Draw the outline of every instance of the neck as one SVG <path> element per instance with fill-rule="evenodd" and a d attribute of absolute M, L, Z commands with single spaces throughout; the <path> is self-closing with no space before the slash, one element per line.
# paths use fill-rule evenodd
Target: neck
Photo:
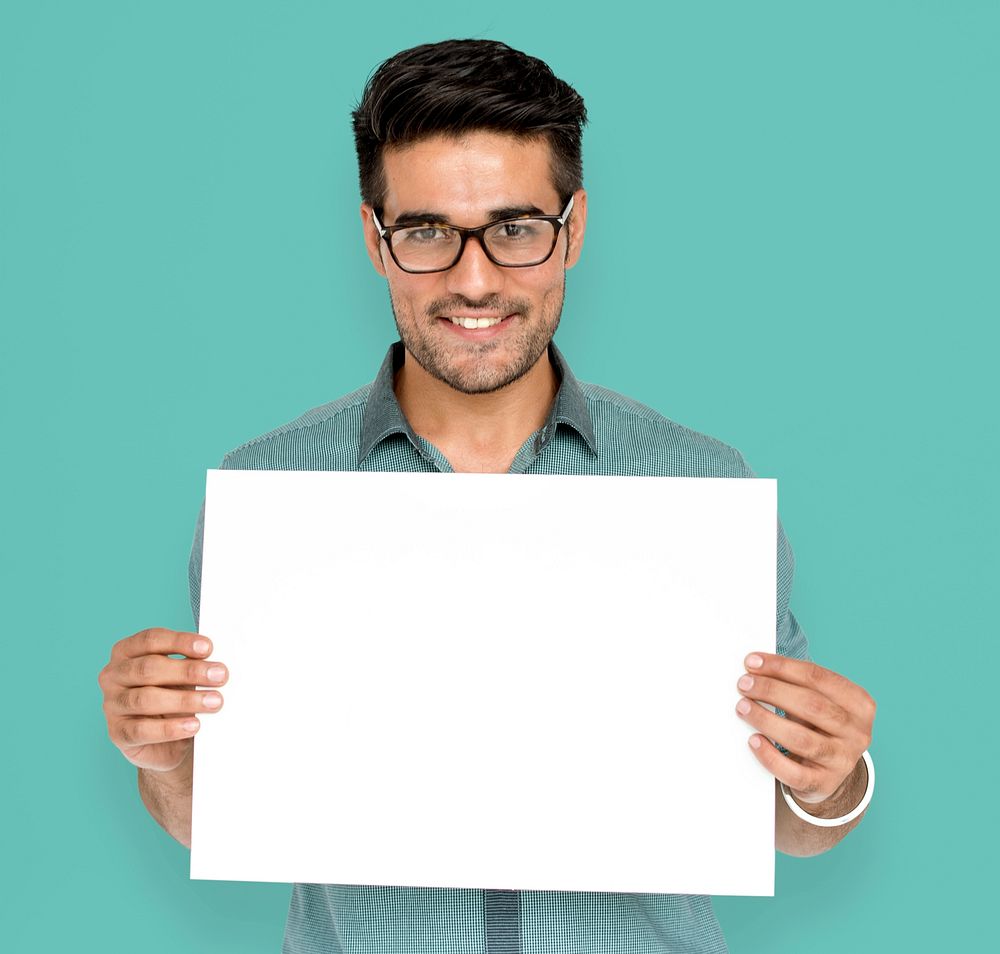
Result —
<path fill-rule="evenodd" d="M 396 374 L 394 389 L 402 411 L 415 432 L 438 448 L 456 471 L 491 472 L 506 472 L 524 441 L 545 423 L 558 389 L 558 379 L 546 349 L 533 367 L 517 381 L 497 391 L 485 394 L 463 394 L 427 373 L 407 351 L 403 365 Z"/>

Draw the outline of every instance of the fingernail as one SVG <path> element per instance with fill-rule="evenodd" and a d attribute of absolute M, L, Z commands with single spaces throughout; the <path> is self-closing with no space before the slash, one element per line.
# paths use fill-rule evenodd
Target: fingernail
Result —
<path fill-rule="evenodd" d="M 217 693 L 208 693 L 204 696 L 203 701 L 204 705 L 209 708 L 218 708 L 222 703 L 222 697 Z"/>
<path fill-rule="evenodd" d="M 760 736 L 756 735 L 750 736 L 749 742 L 750 746 L 754 749 L 759 749 L 761 745 L 761 741 Z"/>
<path fill-rule="evenodd" d="M 214 682 L 222 682 L 226 674 L 225 668 L 218 665 L 208 667 L 206 674 L 209 681 Z"/>
<path fill-rule="evenodd" d="M 208 640 L 204 639 L 196 639 L 193 643 L 193 651 L 197 654 L 207 654 L 210 649 L 210 644 Z"/>
<path fill-rule="evenodd" d="M 200 722 L 196 719 L 182 721 L 181 727 L 183 731 L 194 732 L 199 728 Z"/>
<path fill-rule="evenodd" d="M 747 699 L 741 699 L 736 706 L 737 711 L 742 715 L 747 715 L 751 711 L 752 705 Z"/>
<path fill-rule="evenodd" d="M 749 675 L 743 675 L 738 682 L 738 688 L 744 691 L 751 689 L 754 683 L 753 677 Z"/>
<path fill-rule="evenodd" d="M 747 667 L 756 669 L 762 667 L 764 662 L 763 658 L 759 655 L 755 654 L 751 654 L 746 658 L 745 663 Z"/>

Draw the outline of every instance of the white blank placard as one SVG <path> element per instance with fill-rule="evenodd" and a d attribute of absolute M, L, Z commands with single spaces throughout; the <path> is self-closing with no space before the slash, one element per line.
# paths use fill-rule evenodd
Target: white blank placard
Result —
<path fill-rule="evenodd" d="M 751 729 L 734 714 L 743 657 L 751 650 L 775 650 L 776 481 L 764 479 L 249 471 L 208 472 L 200 626 L 231 671 L 222 712 L 204 715 L 195 748 L 191 877 L 207 879 L 490 888 L 773 895 L 774 783 L 746 746 Z"/>

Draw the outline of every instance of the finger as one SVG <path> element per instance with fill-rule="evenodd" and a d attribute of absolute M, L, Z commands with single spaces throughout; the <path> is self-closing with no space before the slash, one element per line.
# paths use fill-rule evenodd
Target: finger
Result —
<path fill-rule="evenodd" d="M 127 716 L 148 715 L 162 716 L 166 714 L 181 713 L 188 714 L 217 711 L 222 707 L 223 697 L 219 692 L 210 691 L 177 690 L 145 686 L 137 688 L 130 688 L 108 695 L 103 706 L 108 715 L 123 715 Z"/>
<path fill-rule="evenodd" d="M 773 776 L 786 785 L 798 796 L 806 801 L 819 801 L 831 794 L 835 787 L 828 790 L 829 783 L 823 784 L 828 774 L 819 769 L 796 761 L 780 752 L 763 736 L 756 734 L 749 738 L 749 746 L 758 760 Z"/>
<path fill-rule="evenodd" d="M 176 653 L 191 657 L 204 657 L 210 654 L 212 647 L 211 641 L 200 634 L 176 631 L 162 628 L 149 628 L 118 641 L 112 649 L 111 659 L 112 663 L 120 662 L 123 658 L 153 654 L 164 655 Z"/>
<path fill-rule="evenodd" d="M 769 739 L 817 767 L 842 775 L 849 773 L 853 768 L 855 761 L 837 740 L 797 722 L 779 716 L 760 705 L 747 699 L 741 699 L 736 707 L 737 713 L 742 719 Z"/>
<path fill-rule="evenodd" d="M 747 670 L 753 674 L 770 677 L 818 692 L 837 703 L 846 710 L 863 716 L 870 710 L 873 719 L 875 706 L 874 701 L 863 688 L 840 674 L 811 662 L 780 655 L 757 652 L 746 656 L 745 663 Z"/>
<path fill-rule="evenodd" d="M 228 677 L 228 669 L 217 661 L 183 659 L 174 659 L 160 654 L 125 658 L 115 667 L 114 676 L 116 685 L 131 687 L 138 686 L 183 686 L 187 687 L 224 685 Z"/>
<path fill-rule="evenodd" d="M 149 744 L 154 744 L 194 737 L 201 725 L 197 718 L 188 716 L 166 719 L 156 718 L 123 718 L 115 721 L 108 731 L 113 743 L 122 749 Z"/>
<path fill-rule="evenodd" d="M 737 683 L 738 690 L 747 698 L 772 705 L 786 712 L 798 720 L 822 730 L 826 734 L 839 737 L 855 734 L 850 713 L 838 704 L 815 690 L 788 683 L 776 678 L 755 674 L 741 676 Z"/>

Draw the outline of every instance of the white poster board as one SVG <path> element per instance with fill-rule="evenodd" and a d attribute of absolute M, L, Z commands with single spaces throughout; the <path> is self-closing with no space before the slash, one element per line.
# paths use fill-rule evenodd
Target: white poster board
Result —
<path fill-rule="evenodd" d="M 521 889 L 772 895 L 774 861 L 774 783 L 746 746 L 751 730 L 734 713 L 744 655 L 753 650 L 775 651 L 776 481 L 760 479 L 246 471 L 208 472 L 200 626 L 231 671 L 222 711 L 204 715 L 195 746 L 191 877 L 209 879 Z"/>

